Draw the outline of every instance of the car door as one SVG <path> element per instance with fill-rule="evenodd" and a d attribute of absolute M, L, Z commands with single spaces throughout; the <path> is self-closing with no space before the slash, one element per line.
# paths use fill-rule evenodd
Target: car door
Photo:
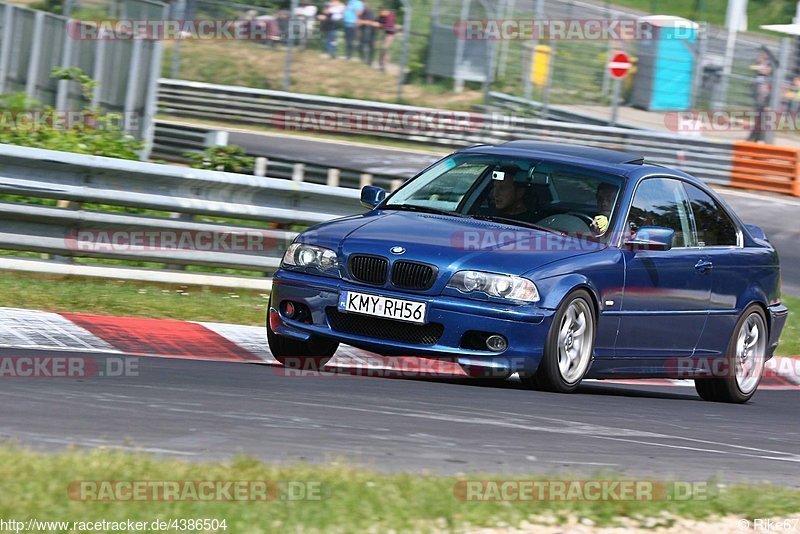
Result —
<path fill-rule="evenodd" d="M 746 292 L 750 283 L 750 278 L 757 274 L 757 265 L 768 263 L 768 259 L 762 256 L 767 252 L 756 249 L 745 251 L 742 247 L 742 237 L 741 232 L 734 220 L 716 200 L 703 190 L 689 183 L 683 183 L 690 202 L 697 235 L 697 246 L 704 251 L 712 271 L 712 286 L 709 304 L 709 315 L 701 339 L 695 352 L 696 356 L 719 355 L 725 352 L 738 317 L 737 299 Z"/>
<path fill-rule="evenodd" d="M 667 251 L 647 250 L 628 250 L 623 247 L 626 274 L 620 316 L 620 326 L 615 352 L 617 358 L 665 358 L 690 356 L 699 340 L 706 320 L 712 282 L 711 271 L 705 268 L 707 261 L 704 251 L 696 247 L 688 199 L 681 180 L 654 176 L 641 181 L 634 194 L 626 224 L 633 233 L 642 226 L 656 226 L 669 228 L 675 231 L 672 249 Z"/>

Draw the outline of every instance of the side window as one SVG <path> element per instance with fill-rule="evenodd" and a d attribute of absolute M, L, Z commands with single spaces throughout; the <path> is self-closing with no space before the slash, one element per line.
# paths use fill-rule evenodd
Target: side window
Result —
<path fill-rule="evenodd" d="M 692 232 L 688 200 L 680 181 L 663 178 L 651 178 L 643 181 L 637 189 L 631 207 L 628 222 L 628 226 L 633 233 L 643 226 L 656 226 L 669 228 L 675 230 L 675 235 L 673 243 L 673 247 L 684 247 L 693 246 Z"/>
<path fill-rule="evenodd" d="M 684 186 L 688 195 L 695 221 L 697 234 L 697 246 L 736 246 L 738 242 L 738 234 L 735 224 L 718 203 L 702 190 L 686 182 Z"/>

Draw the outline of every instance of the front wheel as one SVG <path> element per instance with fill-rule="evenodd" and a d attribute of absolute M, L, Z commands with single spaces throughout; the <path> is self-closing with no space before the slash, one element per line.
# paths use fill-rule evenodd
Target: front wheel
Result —
<path fill-rule="evenodd" d="M 727 349 L 727 363 L 723 377 L 701 378 L 695 380 L 695 386 L 700 397 L 707 401 L 735 403 L 745 403 L 754 395 L 761 380 L 765 364 L 768 339 L 768 331 L 764 311 L 758 305 L 752 305 L 746 309 L 737 323 Z"/>
<path fill-rule="evenodd" d="M 532 388 L 564 393 L 569 393 L 575 391 L 588 370 L 593 355 L 596 329 L 596 320 L 594 307 L 589 293 L 584 290 L 576 290 L 566 297 L 556 313 L 545 344 L 542 360 L 535 374 L 519 376 L 524 385 Z"/>

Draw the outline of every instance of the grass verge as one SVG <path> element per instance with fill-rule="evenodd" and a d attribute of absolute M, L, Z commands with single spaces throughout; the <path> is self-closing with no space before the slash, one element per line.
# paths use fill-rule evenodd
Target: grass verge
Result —
<path fill-rule="evenodd" d="M 180 79 L 264 89 L 283 90 L 283 84 L 286 50 L 278 48 L 272 49 L 257 44 L 244 42 L 209 42 L 187 41 L 181 44 Z M 290 91 L 319 95 L 370 100 L 395 103 L 397 95 L 397 72 L 386 73 L 375 70 L 360 62 L 322 57 L 319 49 L 294 50 Z M 403 103 L 450 109 L 471 109 L 473 105 L 483 103 L 482 91 L 466 90 L 461 93 L 454 93 L 450 85 L 427 85 L 407 84 L 403 91 Z M 173 44 L 167 43 L 162 75 L 169 77 Z"/>
<path fill-rule="evenodd" d="M 175 518 L 202 518 L 226 520 L 226 532 L 311 531 L 360 532 L 367 531 L 448 531 L 482 527 L 546 522 L 563 523 L 571 517 L 581 517 L 598 525 L 637 524 L 652 526 L 672 524 L 677 518 L 706 519 L 721 515 L 747 518 L 787 516 L 796 513 L 800 490 L 765 484 L 756 486 L 720 486 L 711 482 L 687 499 L 669 498 L 648 502 L 627 500 L 585 501 L 574 500 L 481 502 L 463 500 L 454 489 L 459 477 L 418 474 L 384 474 L 337 464 L 321 466 L 275 466 L 242 456 L 226 462 L 191 463 L 136 453 L 102 450 L 85 451 L 69 450 L 53 454 L 34 452 L 11 445 L 0 446 L 0 477 L 5 491 L 0 506 L 1 517 L 23 520 L 32 517 L 62 521 L 147 521 Z M 306 499 L 279 498 L 269 502 L 240 502 L 134 501 L 86 502 L 67 490 L 74 481 L 278 481 L 308 490 L 312 489 L 322 498 Z M 469 476 L 470 480 L 502 480 L 510 477 Z M 612 480 L 618 477 L 598 473 L 597 480 Z M 672 488 L 672 481 L 652 481 Z M 557 480 L 575 480 L 562 473 Z"/>
<path fill-rule="evenodd" d="M 17 307 L 62 312 L 92 313 L 96 314 L 220 322 L 248 325 L 263 325 L 269 295 L 262 292 L 242 289 L 232 290 L 192 286 L 174 286 L 140 282 L 73 277 L 63 277 L 11 272 L 6 271 L 0 278 L 0 307 Z M 800 297 L 784 296 L 784 302 L 791 311 L 776 355 L 800 357 Z"/>
<path fill-rule="evenodd" d="M 268 295 L 258 291 L 239 289 L 224 289 L 194 286 L 181 286 L 129 281 L 74 277 L 51 276 L 4 271 L 0 277 L 0 307 L 13 307 L 63 312 L 90 313 L 94 314 L 220 322 L 250 325 L 264 325 Z"/>

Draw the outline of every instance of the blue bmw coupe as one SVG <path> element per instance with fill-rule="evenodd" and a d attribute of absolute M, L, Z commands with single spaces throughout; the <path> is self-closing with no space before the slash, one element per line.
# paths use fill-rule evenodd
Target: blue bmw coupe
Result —
<path fill-rule="evenodd" d="M 415 356 L 453 361 L 475 376 L 507 377 L 516 371 L 525 385 L 557 392 L 574 392 L 583 378 L 692 378 L 700 397 L 710 401 L 747 402 L 757 390 L 767 360 L 773 355 L 789 312 L 780 299 L 779 257 L 760 228 L 744 224 L 712 190 L 699 180 L 675 170 L 645 162 L 641 156 L 603 149 L 515 140 L 499 146 L 477 146 L 461 150 L 428 167 L 388 197 L 379 187 L 364 187 L 360 200 L 370 211 L 318 225 L 301 234 L 287 250 L 274 280 L 267 320 L 268 343 L 275 358 L 284 364 L 291 359 L 316 366 L 324 365 L 342 342 L 383 355 Z"/>

